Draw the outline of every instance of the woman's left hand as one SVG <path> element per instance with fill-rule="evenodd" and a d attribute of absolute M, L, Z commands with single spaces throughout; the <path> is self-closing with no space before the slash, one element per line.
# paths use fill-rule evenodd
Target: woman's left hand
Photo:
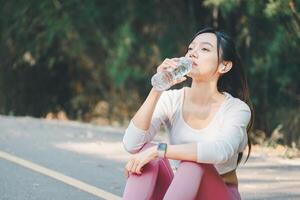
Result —
<path fill-rule="evenodd" d="M 134 173 L 141 174 L 142 168 L 145 165 L 152 160 L 156 158 L 157 158 L 157 146 L 153 146 L 151 147 L 133 155 L 129 160 L 125 168 L 125 175 L 128 179 L 129 173 Z"/>

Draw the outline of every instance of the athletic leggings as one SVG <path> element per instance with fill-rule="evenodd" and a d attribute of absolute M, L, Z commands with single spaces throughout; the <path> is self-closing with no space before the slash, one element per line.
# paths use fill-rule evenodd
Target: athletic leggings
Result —
<path fill-rule="evenodd" d="M 206 164 L 190 161 L 181 161 L 175 175 L 167 158 L 156 158 L 143 166 L 142 174 L 130 173 L 127 179 L 122 199 L 125 200 L 196 200 L 240 200 L 240 194 L 236 185 L 225 184 L 213 165 L 211 164 Z M 142 151 L 157 144 L 151 143 L 146 143 L 140 151 Z"/>

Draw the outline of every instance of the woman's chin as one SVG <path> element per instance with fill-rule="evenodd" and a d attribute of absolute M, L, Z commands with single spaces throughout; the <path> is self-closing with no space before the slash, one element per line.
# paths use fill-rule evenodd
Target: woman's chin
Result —
<path fill-rule="evenodd" d="M 197 69 L 193 69 L 188 73 L 186 74 L 187 76 L 193 78 L 194 76 L 198 76 L 199 75 L 199 71 L 195 70 Z"/>
<path fill-rule="evenodd" d="M 194 80 L 205 80 L 207 77 L 207 75 L 205 75 L 200 72 L 195 70 L 195 71 L 193 70 L 191 71 L 190 72 L 186 74 L 186 76 L 193 79 Z"/>
<path fill-rule="evenodd" d="M 191 75 L 192 77 L 192 73 L 190 72 L 189 72 L 185 75 L 188 77 L 192 78 Z"/>

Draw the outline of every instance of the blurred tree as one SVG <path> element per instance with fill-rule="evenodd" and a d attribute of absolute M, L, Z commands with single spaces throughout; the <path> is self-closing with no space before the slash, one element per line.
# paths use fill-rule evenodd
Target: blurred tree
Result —
<path fill-rule="evenodd" d="M 282 123 L 286 136 L 285 143 L 290 144 L 294 141 L 299 141 L 299 113 L 299 74 L 297 70 L 300 63 L 299 55 L 300 29 L 299 0 L 277 0 L 255 1 L 233 0 L 190 0 L 140 1 L 136 0 L 120 1 L 97 0 L 83 1 L 78 0 L 68 1 L 55 0 L 45 1 L 1 1 L 0 36 L 0 110 L 2 114 L 43 116 L 52 111 L 65 110 L 70 118 L 90 121 L 93 117 L 93 111 L 98 102 L 102 100 L 110 103 L 106 117 L 111 121 L 117 120 L 125 122 L 131 117 L 150 89 L 150 78 L 155 72 L 156 66 L 167 57 L 177 57 L 184 54 L 189 40 L 196 31 L 206 26 L 213 26 L 226 31 L 234 38 L 245 65 L 254 105 L 259 112 L 255 117 L 255 128 L 266 132 L 269 137 L 275 128 Z"/>

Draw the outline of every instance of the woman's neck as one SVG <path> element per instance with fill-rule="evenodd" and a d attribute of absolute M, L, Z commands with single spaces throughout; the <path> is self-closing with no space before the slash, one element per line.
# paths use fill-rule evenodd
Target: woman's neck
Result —
<path fill-rule="evenodd" d="M 207 82 L 201 81 L 193 81 L 191 86 L 189 94 L 190 100 L 191 101 L 195 103 L 203 105 L 210 104 L 211 102 L 215 102 L 219 100 L 218 99 L 222 98 L 223 94 L 219 94 L 221 93 L 217 90 L 217 80 L 213 80 L 209 81 L 205 81 Z"/>

